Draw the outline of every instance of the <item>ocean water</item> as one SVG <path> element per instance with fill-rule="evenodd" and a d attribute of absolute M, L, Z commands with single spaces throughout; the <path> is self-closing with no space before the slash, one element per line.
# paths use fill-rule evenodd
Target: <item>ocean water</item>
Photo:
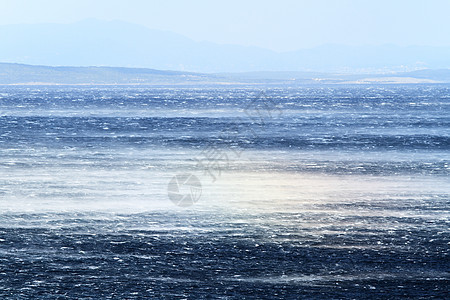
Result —
<path fill-rule="evenodd" d="M 200 299 L 204 298 L 255 299 L 339 299 L 448 298 L 450 282 L 450 85 L 387 85 L 383 86 L 255 87 L 54 87 L 34 86 L 0 87 L 0 298 L 5 299 Z"/>

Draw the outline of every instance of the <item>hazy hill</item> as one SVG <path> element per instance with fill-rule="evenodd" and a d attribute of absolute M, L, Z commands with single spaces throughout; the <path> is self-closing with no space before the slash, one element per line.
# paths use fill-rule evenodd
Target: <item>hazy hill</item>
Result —
<path fill-rule="evenodd" d="M 0 27 L 0 62 L 6 62 L 39 65 L 62 66 L 111 66 L 140 67 L 157 69 L 184 70 L 199 72 L 241 72 L 270 70 L 274 71 L 355 72 L 361 73 L 399 70 L 413 70 L 419 68 L 450 68 L 450 48 L 417 46 L 411 47 L 403 47 L 392 45 L 355 47 L 351 46 L 330 45 L 284 53 L 279 53 L 261 48 L 214 44 L 209 42 L 196 42 L 181 35 L 165 31 L 152 30 L 142 26 L 119 21 L 112 22 L 90 19 L 70 24 L 5 25 Z"/>
<path fill-rule="evenodd" d="M 210 80 L 215 77 L 198 73 L 172 71 L 168 71 L 140 68 L 99 67 L 61 67 L 39 66 L 19 64 L 0 63 L 0 84 L 37 83 L 68 84 L 172 84 L 192 82 L 201 82 Z"/>

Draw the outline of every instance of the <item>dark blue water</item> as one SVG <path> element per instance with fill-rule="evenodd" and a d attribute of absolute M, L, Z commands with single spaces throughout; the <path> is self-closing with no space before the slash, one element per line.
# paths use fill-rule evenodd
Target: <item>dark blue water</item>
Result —
<path fill-rule="evenodd" d="M 61 87 L 0 87 L 0 297 L 15 299 L 58 299 L 237 298 L 318 298 L 344 299 L 445 298 L 449 295 L 450 245 L 450 86 L 446 85 L 380 86 L 229 88 Z M 178 174 L 192 174 L 202 183 L 193 206 L 181 207 L 171 202 L 169 182 Z M 188 189 L 178 193 L 193 193 Z"/>

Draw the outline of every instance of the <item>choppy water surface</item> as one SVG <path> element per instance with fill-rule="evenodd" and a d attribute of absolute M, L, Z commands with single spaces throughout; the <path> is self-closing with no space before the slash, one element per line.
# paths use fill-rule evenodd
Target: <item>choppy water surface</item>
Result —
<path fill-rule="evenodd" d="M 0 87 L 0 298 L 74 298 L 102 299 L 187 298 L 375 298 L 445 298 L 449 295 L 450 245 L 450 87 L 443 85 L 411 85 L 367 87 L 256 88 L 8 87 Z M 180 174 L 194 175 L 201 183 L 201 196 L 193 206 L 180 207 L 168 199 L 169 180 Z M 193 192 L 187 188 L 181 194 Z"/>

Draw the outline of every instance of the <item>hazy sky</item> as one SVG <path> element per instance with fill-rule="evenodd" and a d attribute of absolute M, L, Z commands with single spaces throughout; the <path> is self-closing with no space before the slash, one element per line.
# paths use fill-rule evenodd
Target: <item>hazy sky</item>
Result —
<path fill-rule="evenodd" d="M 69 23 L 88 18 L 96 18 L 104 20 L 121 20 L 136 23 L 155 29 L 167 30 L 182 34 L 197 41 L 205 40 L 220 43 L 247 45 L 263 47 L 279 51 L 285 51 L 311 47 L 323 44 L 334 43 L 351 45 L 380 44 L 450 46 L 450 0 L 270 0 L 225 0 L 163 0 L 157 1 L 143 0 L 0 0 L 0 25 L 24 23 Z"/>

